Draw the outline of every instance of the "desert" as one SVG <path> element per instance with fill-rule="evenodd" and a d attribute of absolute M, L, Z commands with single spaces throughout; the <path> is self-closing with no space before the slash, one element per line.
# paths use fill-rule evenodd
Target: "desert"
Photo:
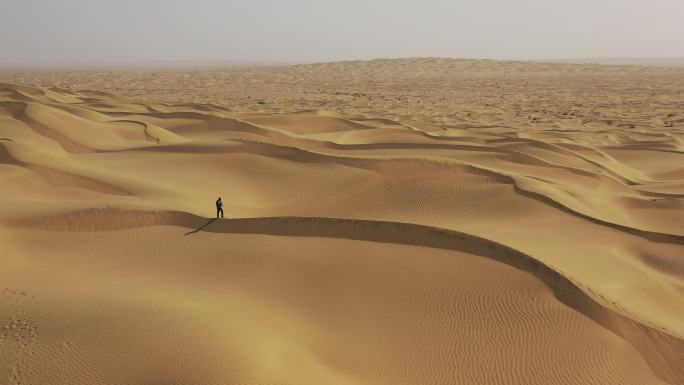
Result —
<path fill-rule="evenodd" d="M 365 60 L 293 65 L 249 65 L 229 67 L 0 70 L 0 384 L 547 384 L 684 384 L 684 67 L 425 58 Z M 225 218 L 216 218 L 215 200 L 221 196 Z"/>

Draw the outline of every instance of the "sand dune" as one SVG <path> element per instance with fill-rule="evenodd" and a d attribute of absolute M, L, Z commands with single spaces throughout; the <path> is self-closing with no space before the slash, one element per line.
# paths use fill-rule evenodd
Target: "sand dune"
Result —
<path fill-rule="evenodd" d="M 401 61 L 349 62 L 302 66 L 229 69 L 203 75 L 235 79 L 218 94 L 172 82 L 192 72 L 167 71 L 153 81 L 166 83 L 140 100 L 136 91 L 146 72 L 100 74 L 87 72 L 1 74 L 4 80 L 58 85 L 40 86 L 6 83 L 0 89 L 0 237 L 4 258 L 0 279 L 0 383 L 202 384 L 420 384 L 684 384 L 684 239 L 683 96 L 677 91 L 684 74 L 677 69 L 416 59 Z M 243 96 L 231 92 L 242 80 L 255 78 L 280 80 L 258 83 Z M 212 220 L 215 196 L 222 194 L 228 219 Z M 645 90 L 661 86 L 660 98 Z M 374 86 L 358 86 L 372 78 L 379 82 Z"/>

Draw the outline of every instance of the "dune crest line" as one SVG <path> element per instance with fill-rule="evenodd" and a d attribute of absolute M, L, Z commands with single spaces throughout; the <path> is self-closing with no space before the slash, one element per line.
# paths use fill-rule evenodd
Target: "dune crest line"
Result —
<path fill-rule="evenodd" d="M 177 211 L 150 211 L 104 208 L 84 210 L 42 218 L 22 219 L 11 224 L 53 231 L 102 231 L 121 230 L 139 227 L 169 225 L 192 229 L 184 235 L 190 236 L 201 231 L 213 233 L 335 238 L 426 247 L 464 252 L 496 260 L 532 274 L 543 282 L 551 289 L 558 300 L 586 316 L 622 338 L 636 348 L 657 376 L 669 383 L 677 384 L 684 382 L 684 338 L 657 327 L 650 326 L 607 308 L 599 303 L 583 290 L 582 286 L 554 268 L 529 255 L 508 246 L 471 234 L 424 225 L 386 221 L 315 217 L 271 217 L 226 219 L 204 218 L 187 212 Z"/>

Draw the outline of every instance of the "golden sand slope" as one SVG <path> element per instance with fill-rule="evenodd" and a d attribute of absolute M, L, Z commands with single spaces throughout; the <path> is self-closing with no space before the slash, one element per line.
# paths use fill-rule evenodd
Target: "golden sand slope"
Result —
<path fill-rule="evenodd" d="M 4 258 L 0 274 L 0 383 L 177 384 L 422 384 L 684 384 L 684 209 L 683 128 L 676 112 L 667 128 L 586 122 L 484 124 L 478 129 L 397 117 L 388 104 L 371 114 L 316 111 L 280 114 L 236 112 L 208 104 L 149 103 L 104 93 L 4 84 L 0 88 L 0 238 Z M 214 198 L 221 194 L 230 219 L 212 220 Z M 640 113 L 617 103 L 618 91 L 612 91 L 622 120 Z"/>

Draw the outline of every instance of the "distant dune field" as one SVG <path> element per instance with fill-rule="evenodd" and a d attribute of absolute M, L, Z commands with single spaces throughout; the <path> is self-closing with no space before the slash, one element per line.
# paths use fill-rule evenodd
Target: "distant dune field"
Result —
<path fill-rule="evenodd" d="M 684 384 L 684 69 L 642 67 L 430 59 L 411 59 L 207 70 L 152 70 L 0 72 L 0 161 L 0 384 L 626 384 Z M 215 219 L 214 200 L 223 196 L 226 219 Z"/>

